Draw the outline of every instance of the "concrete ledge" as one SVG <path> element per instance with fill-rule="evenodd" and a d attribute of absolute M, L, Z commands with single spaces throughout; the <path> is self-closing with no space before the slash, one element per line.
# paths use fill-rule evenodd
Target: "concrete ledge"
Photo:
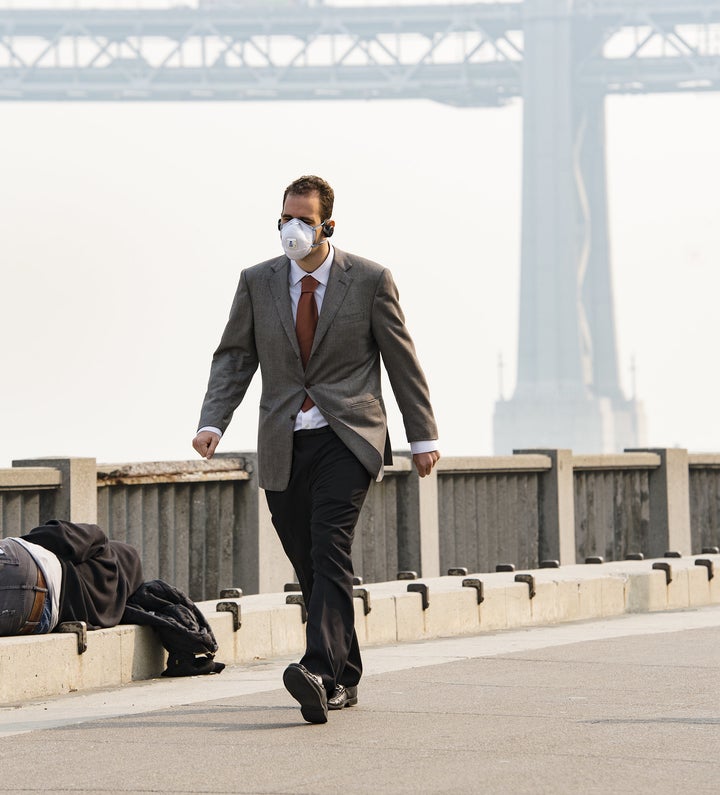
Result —
<path fill-rule="evenodd" d="M 35 467 L 33 468 L 8 468 L 0 469 L 0 491 L 37 490 L 56 488 L 62 484 L 62 474 L 56 469 L 49 467 Z"/>
<path fill-rule="evenodd" d="M 356 630 L 362 646 L 471 634 L 517 627 L 593 619 L 623 614 L 720 604 L 720 555 L 704 555 L 679 558 L 570 566 L 513 573 L 485 573 L 410 581 L 427 587 L 427 605 L 422 592 L 408 592 L 408 580 L 364 585 L 370 596 L 370 613 L 365 613 L 363 599 L 355 598 Z M 79 690 L 113 687 L 158 676 L 164 668 L 166 655 L 150 628 L 126 625 L 87 633 L 87 652 L 78 655 L 76 636 L 69 634 L 0 638 L 0 704 L 8 705 Z M 241 626 L 235 631 L 232 613 L 216 611 L 217 600 L 199 603 L 220 643 L 216 659 L 230 665 L 275 657 L 299 656 L 303 652 L 305 634 L 301 605 L 285 605 L 285 592 L 244 597 L 235 601 L 239 608 Z M 463 587 L 465 578 L 482 582 L 482 595 L 476 587 Z M 709 560 L 713 569 L 695 563 L 697 559 Z M 516 581 L 517 574 L 530 575 L 531 581 Z"/>

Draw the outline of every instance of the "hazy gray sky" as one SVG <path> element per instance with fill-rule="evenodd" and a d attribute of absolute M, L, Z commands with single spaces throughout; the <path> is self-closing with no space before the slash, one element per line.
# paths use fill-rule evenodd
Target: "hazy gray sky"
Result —
<path fill-rule="evenodd" d="M 522 103 L 498 109 L 457 109 L 422 101 L 399 102 L 270 104 L 1 104 L 0 257 L 0 332 L 3 345 L 0 462 L 45 455 L 88 455 L 104 462 L 188 458 L 213 350 L 223 328 L 241 268 L 280 253 L 276 224 L 284 185 L 302 173 L 319 173 L 336 187 L 336 246 L 378 260 L 392 269 L 433 395 L 444 454 L 491 455 L 491 416 L 498 389 L 497 357 L 505 359 L 504 393 L 511 395 L 515 376 L 519 271 Z M 637 358 L 637 396 L 645 402 L 651 446 L 680 445 L 698 451 L 720 451 L 717 302 L 720 289 L 718 203 L 720 97 L 711 95 L 617 97 L 608 100 L 610 215 L 620 368 L 626 392 L 630 391 L 630 360 Z M 255 449 L 258 378 L 221 445 L 224 451 Z M 394 447 L 406 446 L 401 421 L 393 408 L 390 426 Z"/>

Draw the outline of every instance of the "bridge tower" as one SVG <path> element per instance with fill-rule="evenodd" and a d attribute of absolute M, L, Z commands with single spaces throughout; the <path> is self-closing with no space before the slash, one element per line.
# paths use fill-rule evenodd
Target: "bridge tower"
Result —
<path fill-rule="evenodd" d="M 614 321 L 607 210 L 605 146 L 605 86 L 578 82 L 578 65 L 603 43 L 602 23 L 572 16 L 573 0 L 525 0 L 523 84 L 524 117 L 523 190 L 520 306 L 517 384 L 512 398 L 496 402 L 494 418 L 494 453 L 507 454 L 516 448 L 559 447 L 581 452 L 609 453 L 645 443 L 642 406 L 624 396 L 619 382 Z"/>

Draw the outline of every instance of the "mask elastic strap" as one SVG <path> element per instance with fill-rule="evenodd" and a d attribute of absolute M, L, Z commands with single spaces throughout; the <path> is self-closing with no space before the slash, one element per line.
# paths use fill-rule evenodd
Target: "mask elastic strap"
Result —
<path fill-rule="evenodd" d="M 321 228 L 331 219 L 326 219 L 316 226 L 312 227 L 310 227 L 313 231 L 318 230 L 316 229 Z M 322 240 L 315 243 L 311 244 L 311 248 L 314 248 L 319 246 L 326 241 Z"/>

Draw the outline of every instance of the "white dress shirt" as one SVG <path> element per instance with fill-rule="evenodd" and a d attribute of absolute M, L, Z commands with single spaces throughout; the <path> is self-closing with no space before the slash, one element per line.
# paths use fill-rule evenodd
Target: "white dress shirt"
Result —
<path fill-rule="evenodd" d="M 290 260 L 289 279 L 289 289 L 292 308 L 293 322 L 296 322 L 297 308 L 301 293 L 301 281 L 307 275 L 312 275 L 319 283 L 314 292 L 318 313 L 320 314 L 334 256 L 334 247 L 330 244 L 328 255 L 321 265 L 310 274 L 303 270 L 294 260 Z M 324 428 L 328 423 L 316 405 L 305 411 L 299 410 L 295 422 L 294 431 Z M 410 442 L 412 454 L 431 452 L 439 449 L 437 440 Z M 202 431 L 210 431 L 222 437 L 222 433 L 218 428 L 211 426 L 206 426 L 199 429 L 198 433 Z"/>
<path fill-rule="evenodd" d="M 293 322 L 296 323 L 297 309 L 302 290 L 301 285 L 302 279 L 308 275 L 312 275 L 319 283 L 314 292 L 318 315 L 320 314 L 334 256 L 334 249 L 330 244 L 328 255 L 321 265 L 310 274 L 303 270 L 294 260 L 290 260 L 289 281 L 289 286 L 292 308 Z M 306 430 L 326 427 L 328 423 L 315 404 L 306 411 L 299 410 L 295 421 L 294 430 Z"/>

